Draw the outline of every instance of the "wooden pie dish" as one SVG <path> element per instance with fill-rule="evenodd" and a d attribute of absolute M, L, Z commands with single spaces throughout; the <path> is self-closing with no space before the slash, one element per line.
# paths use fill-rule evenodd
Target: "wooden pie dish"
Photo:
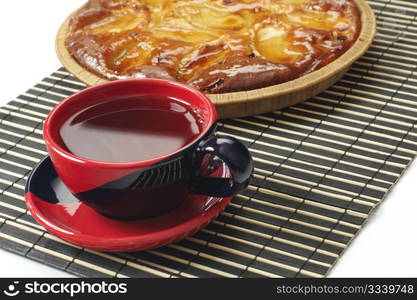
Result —
<path fill-rule="evenodd" d="M 376 28 L 375 16 L 371 8 L 365 0 L 353 0 L 359 8 L 361 21 L 361 30 L 357 40 L 350 49 L 341 56 L 329 64 L 313 72 L 296 79 L 283 83 L 253 90 L 219 94 L 208 94 L 209 98 L 214 102 L 218 111 L 219 118 L 231 118 L 259 114 L 284 108 L 303 101 L 319 93 L 332 85 L 339 80 L 355 61 L 365 53 L 371 44 L 375 34 Z M 68 35 L 69 21 L 75 12 L 65 20 L 59 30 L 56 39 L 56 50 L 58 57 L 66 69 L 76 77 L 82 81 L 89 85 L 94 85 L 108 81 L 88 71 L 75 60 L 69 53 L 65 46 L 65 41 Z"/>

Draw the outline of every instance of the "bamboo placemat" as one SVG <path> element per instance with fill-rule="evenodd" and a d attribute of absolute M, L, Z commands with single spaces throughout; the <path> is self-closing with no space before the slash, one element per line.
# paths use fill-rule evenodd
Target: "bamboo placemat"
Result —
<path fill-rule="evenodd" d="M 249 147 L 255 162 L 254 178 L 246 191 L 235 197 L 226 210 L 210 225 L 193 236 L 175 244 L 154 250 L 135 253 L 101 253 L 73 246 L 44 231 L 28 213 L 23 198 L 25 181 L 33 166 L 46 154 L 42 137 L 42 122 L 51 108 L 64 98 L 85 86 L 61 68 L 0 109 L 0 247 L 80 276 L 187 277 L 324 277 L 364 224 L 372 211 L 384 198 L 417 153 L 417 101 L 414 96 L 417 92 L 417 20 L 417 4 L 410 1 L 369 0 L 377 16 L 378 34 L 371 48 L 351 69 L 342 80 L 321 94 L 303 103 L 283 110 L 262 115 L 220 122 L 218 132 L 236 136 Z"/>

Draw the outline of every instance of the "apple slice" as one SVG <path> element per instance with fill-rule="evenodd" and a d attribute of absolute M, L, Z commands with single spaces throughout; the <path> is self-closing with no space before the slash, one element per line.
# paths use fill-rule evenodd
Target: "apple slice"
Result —
<path fill-rule="evenodd" d="M 109 16 L 87 26 L 83 29 L 86 33 L 91 34 L 100 34 L 117 33 L 131 30 L 138 27 L 142 27 L 148 24 L 150 20 L 149 12 L 145 8 L 140 10 L 136 10 L 135 14 L 131 13 L 123 13 Z"/>
<path fill-rule="evenodd" d="M 197 28 L 206 29 L 238 31 L 244 29 L 246 24 L 244 19 L 238 14 L 220 10 L 213 7 L 208 6 L 186 5 L 178 5 L 176 8 L 176 13 L 184 18 L 191 24 L 197 27 Z"/>
<path fill-rule="evenodd" d="M 302 54 L 301 52 L 297 52 L 292 46 L 292 42 L 288 40 L 289 36 L 289 27 L 281 23 L 272 24 L 262 27 L 256 31 L 255 36 L 255 48 L 258 53 L 265 58 L 270 61 L 275 62 L 286 62 L 290 63 L 296 61 Z"/>
<path fill-rule="evenodd" d="M 283 21 L 289 24 L 297 25 L 315 29 L 326 30 L 330 31 L 336 29 L 343 24 L 347 25 L 349 20 L 345 20 L 340 12 L 334 11 L 329 11 L 325 12 L 321 11 L 316 11 L 305 9 L 299 9 L 287 14 L 282 16 L 282 21 Z"/>

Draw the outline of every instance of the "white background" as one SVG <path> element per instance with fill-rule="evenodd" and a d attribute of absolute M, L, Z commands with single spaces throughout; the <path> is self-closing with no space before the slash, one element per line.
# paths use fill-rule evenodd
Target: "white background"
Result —
<path fill-rule="evenodd" d="M 359 235 L 351 244 L 329 275 L 333 277 L 417 277 L 417 199 L 416 195 L 417 175 L 417 164 L 413 163 L 384 202 L 375 212 Z M 0 10 L 0 106 L 18 95 L 58 68 L 60 64 L 54 52 L 54 40 L 57 29 L 69 13 L 83 4 L 83 0 L 62 1 L 50 0 L 35 1 L 31 0 L 21 0 L 17 1 L 4 1 Z M 55 277 L 69 276 L 68 274 L 0 249 L 0 277 L 22 277 L 26 276 L 41 277 Z"/>

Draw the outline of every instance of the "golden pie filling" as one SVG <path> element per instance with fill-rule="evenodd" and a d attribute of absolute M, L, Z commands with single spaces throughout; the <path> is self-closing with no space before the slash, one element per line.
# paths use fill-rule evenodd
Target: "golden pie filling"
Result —
<path fill-rule="evenodd" d="M 356 40 L 360 31 L 360 16 L 356 4 L 351 0 L 170 0 L 89 0 L 70 20 L 69 34 L 66 40 L 66 47 L 75 60 L 89 71 L 107 80 L 147 77 L 169 79 L 189 84 L 207 93 L 222 93 L 249 90 L 268 86 L 292 80 L 325 66 L 347 51 Z"/>

